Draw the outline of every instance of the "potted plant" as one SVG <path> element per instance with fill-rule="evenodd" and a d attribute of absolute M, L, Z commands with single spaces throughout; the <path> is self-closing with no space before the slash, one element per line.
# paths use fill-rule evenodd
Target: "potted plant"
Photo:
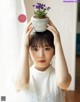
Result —
<path fill-rule="evenodd" d="M 49 11 L 50 7 L 45 6 L 47 5 L 40 3 L 35 4 L 37 5 L 33 5 L 34 9 L 35 7 L 34 14 L 31 18 L 31 21 L 33 26 L 35 30 L 35 31 L 40 32 L 44 32 L 47 28 L 47 24 L 49 19 L 48 18 L 46 15 L 47 15 L 47 11 Z"/>

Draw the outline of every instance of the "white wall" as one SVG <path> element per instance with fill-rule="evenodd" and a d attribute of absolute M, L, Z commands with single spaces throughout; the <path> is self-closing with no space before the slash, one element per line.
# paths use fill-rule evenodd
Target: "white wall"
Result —
<path fill-rule="evenodd" d="M 38 3 L 39 2 L 46 3 L 49 7 L 50 5 L 51 9 L 48 14 L 48 15 L 51 19 L 58 29 L 60 33 L 63 47 L 64 53 L 67 61 L 69 72 L 70 72 L 72 77 L 72 81 L 69 88 L 70 90 L 74 90 L 75 88 L 75 52 L 76 48 L 75 50 L 76 46 L 76 21 L 77 7 L 77 3 L 64 3 L 63 0 L 38 0 Z M 33 14 L 33 9 L 32 5 L 36 3 L 37 1 L 37 0 L 25 0 L 25 4 L 27 13 L 27 16 L 28 22 Z"/>

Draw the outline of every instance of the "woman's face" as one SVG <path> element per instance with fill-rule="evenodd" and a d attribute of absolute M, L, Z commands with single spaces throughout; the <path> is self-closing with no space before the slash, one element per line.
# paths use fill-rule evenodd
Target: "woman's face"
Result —
<path fill-rule="evenodd" d="M 45 70 L 49 67 L 50 63 L 51 60 L 54 54 L 54 48 L 53 48 L 48 45 L 43 44 L 43 46 L 37 46 L 39 45 L 32 47 L 30 47 L 29 50 L 31 58 L 34 63 L 35 67 L 39 70 L 44 71 Z"/>

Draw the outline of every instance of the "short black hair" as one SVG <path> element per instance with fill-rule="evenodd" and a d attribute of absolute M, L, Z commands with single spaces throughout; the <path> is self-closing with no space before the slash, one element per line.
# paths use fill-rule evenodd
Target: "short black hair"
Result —
<path fill-rule="evenodd" d="M 43 32 L 33 32 L 33 34 L 31 34 L 30 41 L 29 42 L 29 46 L 33 47 L 38 45 L 41 46 L 44 44 L 48 44 L 50 47 L 55 48 L 54 43 L 54 37 L 51 31 L 47 30 Z"/>

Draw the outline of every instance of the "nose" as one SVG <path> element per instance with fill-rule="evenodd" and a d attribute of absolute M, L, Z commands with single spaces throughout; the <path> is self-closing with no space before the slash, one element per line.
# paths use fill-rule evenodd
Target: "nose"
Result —
<path fill-rule="evenodd" d="M 44 50 L 42 49 L 40 49 L 38 53 L 39 58 L 40 57 L 44 57 Z"/>

